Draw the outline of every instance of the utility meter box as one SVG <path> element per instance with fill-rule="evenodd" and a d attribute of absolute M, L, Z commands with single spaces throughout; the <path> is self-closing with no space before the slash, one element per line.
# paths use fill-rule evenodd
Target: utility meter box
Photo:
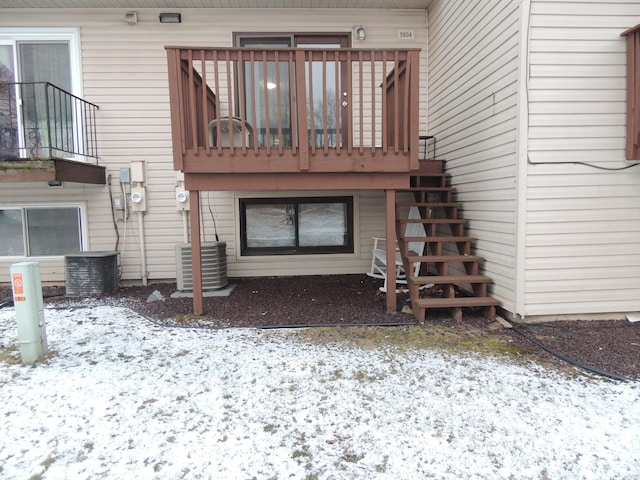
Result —
<path fill-rule="evenodd" d="M 12 265 L 10 269 L 13 293 L 13 297 L 16 315 L 22 364 L 31 364 L 46 357 L 48 353 L 42 291 L 39 264 L 35 262 L 20 262 Z"/>

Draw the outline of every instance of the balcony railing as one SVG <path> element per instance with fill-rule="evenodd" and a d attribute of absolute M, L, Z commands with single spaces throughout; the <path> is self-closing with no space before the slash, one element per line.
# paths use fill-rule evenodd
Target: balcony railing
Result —
<path fill-rule="evenodd" d="M 275 49 L 166 47 L 168 57 L 172 128 L 175 169 L 190 173 L 367 172 L 408 172 L 418 168 L 419 50 L 306 49 L 290 48 Z"/>
<path fill-rule="evenodd" d="M 98 154 L 96 136 L 96 112 L 99 107 L 47 82 L 31 82 L 29 83 L 0 83 L 0 160 L 35 159 L 60 158 L 86 161 L 93 158 L 97 162 Z"/>

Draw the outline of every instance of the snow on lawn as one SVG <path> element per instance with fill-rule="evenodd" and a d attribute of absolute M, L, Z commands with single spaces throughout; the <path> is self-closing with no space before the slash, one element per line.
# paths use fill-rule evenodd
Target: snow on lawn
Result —
<path fill-rule="evenodd" d="M 45 310 L 50 356 L 37 366 L 15 365 L 17 338 L 14 310 L 0 309 L 0 439 L 0 478 L 88 479 L 105 478 L 167 479 L 190 478 L 242 479 L 257 478 L 382 479 L 465 478 L 572 479 L 639 478 L 640 468 L 640 386 L 584 376 L 568 377 L 536 365 L 516 366 L 507 361 L 418 349 L 403 353 L 393 347 L 364 350 L 342 344 L 313 345 L 291 335 L 292 331 L 171 329 L 160 327 L 122 307 Z"/>

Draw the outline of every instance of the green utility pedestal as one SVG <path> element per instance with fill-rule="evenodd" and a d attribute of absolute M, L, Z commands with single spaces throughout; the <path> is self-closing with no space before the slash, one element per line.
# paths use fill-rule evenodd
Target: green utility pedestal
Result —
<path fill-rule="evenodd" d="M 20 262 L 12 265 L 10 269 L 15 310 L 18 328 L 18 334 L 20 345 L 21 359 L 23 364 L 32 364 L 46 357 L 48 352 L 44 314 L 44 309 L 39 264 L 35 262 Z"/>

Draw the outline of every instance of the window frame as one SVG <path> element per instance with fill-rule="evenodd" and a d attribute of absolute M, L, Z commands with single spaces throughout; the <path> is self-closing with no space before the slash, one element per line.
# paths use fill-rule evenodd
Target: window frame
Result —
<path fill-rule="evenodd" d="M 41 203 L 31 204 L 0 204 L 0 210 L 20 210 L 23 223 L 22 227 L 23 229 L 22 236 L 23 248 L 28 250 L 19 255 L 0 255 L 0 258 L 9 259 L 27 259 L 31 260 L 38 259 L 51 259 L 62 258 L 66 255 L 30 255 L 28 251 L 29 250 L 28 239 L 28 216 L 25 210 L 32 209 L 59 209 L 63 208 L 78 209 L 79 213 L 78 218 L 78 229 L 80 236 L 80 252 L 88 250 L 87 208 L 86 203 L 65 203 L 45 204 Z"/>
<path fill-rule="evenodd" d="M 339 48 L 350 48 L 352 44 L 352 33 L 343 31 L 327 32 L 310 32 L 286 31 L 282 32 L 233 32 L 233 45 L 241 48 L 246 41 L 253 41 L 268 44 L 271 39 L 276 44 L 270 48 L 285 47 L 285 41 L 290 44 L 288 48 L 304 48 L 310 45 L 327 44 L 325 45 L 339 44 Z M 341 109 L 340 132 L 341 144 L 346 145 L 350 144 L 348 126 L 348 109 Z M 291 131 L 290 135 L 292 144 L 297 143 L 297 130 L 298 122 L 296 110 L 292 104 L 290 127 Z M 343 94 L 350 98 L 352 95 L 351 86 L 348 80 L 348 68 L 343 68 L 340 75 Z M 240 111 L 241 105 L 246 107 L 247 103 L 240 100 L 240 90 L 236 84 L 235 90 L 234 107 L 236 112 Z M 237 68 L 234 77 L 238 78 Z"/>
<path fill-rule="evenodd" d="M 66 44 L 68 48 L 70 86 L 55 85 L 82 99 L 82 77 L 81 50 L 79 36 L 79 30 L 75 28 L 47 27 L 33 28 L 16 27 L 12 28 L 0 27 L 0 45 L 10 47 L 12 52 L 15 72 L 12 82 L 24 82 L 21 71 L 19 49 L 20 43 L 27 44 L 35 43 L 44 44 Z M 21 154 L 29 148 L 28 140 L 25 136 L 24 126 L 27 122 L 23 116 L 22 108 L 17 108 L 16 116 L 18 124 L 18 149 L 16 153 Z M 83 161 L 82 157 L 74 155 L 68 157 L 75 160 Z M 19 88 L 17 84 L 14 91 L 17 99 Z M 73 129 L 77 128 L 74 122 Z"/>
<path fill-rule="evenodd" d="M 71 81 L 71 93 L 82 98 L 81 64 L 81 52 L 78 28 L 61 28 L 57 27 L 43 28 L 10 28 L 0 27 L 0 44 L 9 44 L 13 45 L 14 53 L 14 61 L 18 61 L 16 48 L 18 42 L 40 42 L 44 43 L 69 42 L 69 54 Z"/>
<path fill-rule="evenodd" d="M 292 256 L 341 254 L 354 255 L 356 251 L 356 207 L 357 203 L 355 195 L 345 194 L 346 195 L 315 196 L 311 195 L 299 196 L 243 196 L 237 198 L 236 203 L 238 210 L 238 232 L 240 257 L 248 257 L 265 256 L 269 257 L 280 256 Z M 246 216 L 246 206 L 251 205 L 265 205 L 291 202 L 297 206 L 294 210 L 297 214 L 299 205 L 305 203 L 346 203 L 346 216 L 347 240 L 344 245 L 334 246 L 315 246 L 305 247 L 299 245 L 299 236 L 297 230 L 298 221 L 296 217 L 294 224 L 296 229 L 295 238 L 296 245 L 280 247 L 248 247 Z"/>

